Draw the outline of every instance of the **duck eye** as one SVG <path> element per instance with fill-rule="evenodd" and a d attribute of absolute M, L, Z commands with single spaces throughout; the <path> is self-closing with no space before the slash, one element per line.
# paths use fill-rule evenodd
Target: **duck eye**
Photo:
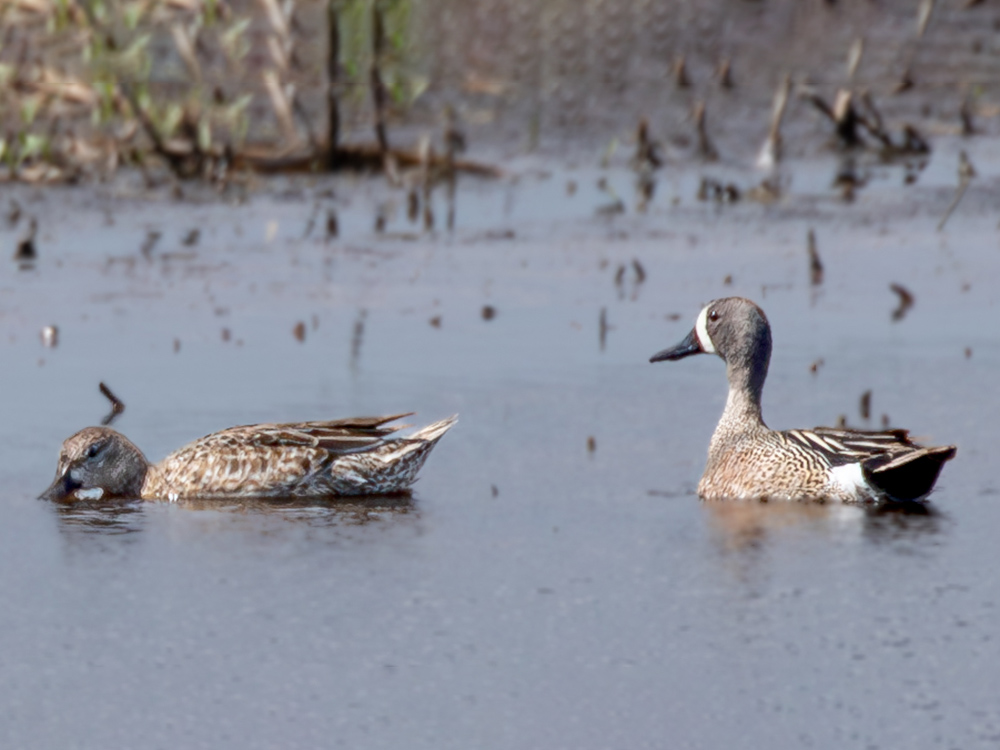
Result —
<path fill-rule="evenodd" d="M 718 312 L 716 310 L 712 310 L 711 312 L 710 310 L 709 316 L 708 316 L 711 321 L 715 321 L 718 320 L 719 316 Z"/>
<path fill-rule="evenodd" d="M 97 456 L 101 450 L 103 446 L 98 443 L 94 443 L 88 447 L 86 454 L 88 458 L 93 458 Z"/>

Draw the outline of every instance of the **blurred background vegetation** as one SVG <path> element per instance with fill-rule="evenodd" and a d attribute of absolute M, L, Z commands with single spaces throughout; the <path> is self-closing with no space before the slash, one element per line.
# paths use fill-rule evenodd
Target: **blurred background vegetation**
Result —
<path fill-rule="evenodd" d="M 335 139 L 372 123 L 373 62 L 384 91 L 386 117 L 402 111 L 424 91 L 428 81 L 413 70 L 410 59 L 411 0 L 47 0 L 0 0 L 0 167 L 3 177 L 34 181 L 62 181 L 110 173 L 122 165 L 146 166 L 154 152 L 185 176 L 225 167 L 234 159 L 249 156 L 326 153 L 331 135 L 331 119 L 336 119 Z"/>

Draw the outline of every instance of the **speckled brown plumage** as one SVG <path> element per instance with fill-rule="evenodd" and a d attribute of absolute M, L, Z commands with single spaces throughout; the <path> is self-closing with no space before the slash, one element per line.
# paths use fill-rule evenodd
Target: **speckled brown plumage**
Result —
<path fill-rule="evenodd" d="M 858 502 L 889 500 L 908 501 L 924 497 L 933 487 L 943 463 L 955 457 L 955 446 L 925 447 L 911 442 L 905 430 L 869 431 L 826 428 L 780 432 L 768 429 L 761 416 L 761 396 L 771 353 L 771 328 L 762 310 L 751 301 L 741 298 L 726 298 L 710 302 L 699 314 L 694 330 L 678 345 L 652 356 L 651 362 L 675 360 L 697 353 L 717 353 L 727 364 L 729 393 L 725 409 L 711 440 L 707 464 L 698 486 L 699 496 L 711 500 L 828 500 Z"/>
<path fill-rule="evenodd" d="M 139 449 L 120 433 L 105 427 L 87 427 L 64 441 L 55 481 L 43 497 L 57 498 L 94 496 L 152 499 L 259 497 L 311 497 L 394 493 L 408 489 L 435 443 L 457 421 L 455 416 L 428 426 L 408 437 L 388 438 L 400 428 L 386 425 L 408 414 L 387 417 L 355 418 L 335 421 L 241 426 L 210 434 L 170 454 L 156 466 L 149 463 Z"/>

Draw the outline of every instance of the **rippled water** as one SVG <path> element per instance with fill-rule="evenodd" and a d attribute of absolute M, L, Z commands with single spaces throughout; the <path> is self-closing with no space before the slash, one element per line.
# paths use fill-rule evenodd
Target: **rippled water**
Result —
<path fill-rule="evenodd" d="M 0 576 L 4 746 L 366 747 L 843 746 L 990 746 L 998 736 L 995 621 L 997 488 L 988 457 L 998 408 L 990 396 L 997 364 L 996 240 L 988 168 L 943 234 L 933 229 L 950 196 L 947 167 L 928 167 L 926 182 L 904 193 L 875 185 L 852 206 L 827 195 L 822 163 L 792 171 L 803 193 L 776 206 L 704 204 L 693 200 L 698 171 L 665 181 L 645 214 L 634 212 L 627 170 L 601 172 L 628 200 L 627 213 L 605 217 L 597 170 L 531 176 L 531 162 L 515 164 L 520 182 L 462 183 L 456 232 L 415 237 L 401 212 L 376 236 L 371 219 L 391 196 L 380 182 L 301 183 L 254 196 L 244 207 L 108 197 L 106 190 L 22 193 L 17 198 L 43 225 L 35 270 L 8 269 L 0 294 L 7 375 L 2 439 L 7 469 L 0 535 L 7 562 Z M 33 499 L 50 479 L 61 439 L 103 415 L 102 379 L 127 403 L 118 425 L 155 459 L 200 434 L 238 423 L 417 410 L 422 421 L 460 412 L 460 422 L 432 454 L 411 502 L 348 506 L 131 504 L 122 508 L 58 508 Z M 879 515 L 844 507 L 703 505 L 692 495 L 725 391 L 723 365 L 711 357 L 651 366 L 647 357 L 686 334 L 702 301 L 733 292 L 757 298 L 771 317 L 776 342 L 764 413 L 775 428 L 859 420 L 857 399 L 871 388 L 875 425 L 883 414 L 930 441 L 958 444 L 926 516 Z M 342 236 L 331 243 L 303 235 L 316 200 L 339 207 Z M 814 227 L 826 272 L 822 288 L 808 286 L 805 234 Z M 892 322 L 894 281 L 911 289 L 917 303 L 901 322 Z M 60 327 L 59 347 L 44 350 L 37 334 L 48 323 Z M 149 229 L 163 233 L 149 259 L 139 251 Z M 609 327 L 603 351 L 598 330 L 602 308 Z M 196 245 L 181 243 L 194 226 L 202 230 Z M 292 334 L 299 320 L 308 324 L 304 343 Z"/>

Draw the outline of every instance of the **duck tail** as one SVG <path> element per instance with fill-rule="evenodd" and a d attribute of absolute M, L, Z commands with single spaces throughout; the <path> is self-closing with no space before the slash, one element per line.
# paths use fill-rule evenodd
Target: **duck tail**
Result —
<path fill-rule="evenodd" d="M 952 459 L 958 450 L 955 446 L 942 446 L 940 447 L 924 447 L 901 454 L 880 456 L 866 462 L 864 466 L 866 478 L 877 489 L 894 500 L 906 502 L 920 499 L 929 493 L 933 487 L 944 463 Z"/>
<path fill-rule="evenodd" d="M 434 444 L 459 420 L 457 414 L 442 420 L 431 424 L 421 429 L 407 438 L 405 440 L 420 440 Z"/>

